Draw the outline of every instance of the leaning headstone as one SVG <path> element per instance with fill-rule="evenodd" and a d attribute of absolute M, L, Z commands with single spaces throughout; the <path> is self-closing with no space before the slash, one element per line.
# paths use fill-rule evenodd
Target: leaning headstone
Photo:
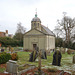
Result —
<path fill-rule="evenodd" d="M 52 65 L 60 66 L 61 60 L 61 58 L 62 56 L 60 51 L 55 51 L 53 55 L 53 60 Z"/>
<path fill-rule="evenodd" d="M 73 57 L 73 63 L 75 63 L 75 54 Z"/>
<path fill-rule="evenodd" d="M 10 73 L 14 75 L 17 75 L 18 70 L 18 66 L 16 61 L 9 60 L 7 63 L 6 72 Z"/>
<path fill-rule="evenodd" d="M 37 46 L 36 49 L 35 47 L 30 55 L 29 61 L 32 62 L 34 62 L 38 56 L 38 52 L 39 48 Z"/>
<path fill-rule="evenodd" d="M 29 61 L 32 62 L 34 62 L 38 56 L 38 51 L 34 50 L 30 55 Z"/>

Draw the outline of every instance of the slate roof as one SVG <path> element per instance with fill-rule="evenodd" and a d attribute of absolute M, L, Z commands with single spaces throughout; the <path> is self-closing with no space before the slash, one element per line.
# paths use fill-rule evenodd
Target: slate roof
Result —
<path fill-rule="evenodd" d="M 42 29 L 45 29 L 46 32 L 44 33 L 50 35 L 55 36 L 55 35 L 49 28 L 42 25 L 40 25 L 44 28 Z"/>

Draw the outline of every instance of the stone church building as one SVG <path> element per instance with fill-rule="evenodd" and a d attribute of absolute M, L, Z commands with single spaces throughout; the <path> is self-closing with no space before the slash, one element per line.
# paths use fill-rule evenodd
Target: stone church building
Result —
<path fill-rule="evenodd" d="M 54 34 L 49 28 L 42 25 L 41 26 L 41 21 L 37 16 L 37 14 L 35 14 L 35 16 L 31 21 L 31 30 L 30 30 L 24 34 L 24 41 L 22 42 L 24 42 L 23 46 L 24 50 L 33 50 L 33 48 L 38 47 L 40 48 L 38 49 L 47 50 L 55 49 L 55 35 Z"/>

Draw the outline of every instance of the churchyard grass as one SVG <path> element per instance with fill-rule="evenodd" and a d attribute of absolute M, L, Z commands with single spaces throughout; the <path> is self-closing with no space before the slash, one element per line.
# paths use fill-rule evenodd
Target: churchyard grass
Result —
<path fill-rule="evenodd" d="M 71 73 L 73 70 L 74 72 L 75 66 L 74 68 L 75 64 L 72 63 L 73 55 L 75 54 L 70 54 L 70 55 L 66 53 L 64 54 L 62 54 L 61 62 L 61 66 L 56 66 L 52 65 L 53 58 L 53 54 L 52 52 L 50 56 L 47 56 L 47 60 L 45 59 L 41 59 L 41 62 L 42 68 L 56 68 L 60 70 L 64 70 L 67 71 Z M 29 62 L 29 56 L 30 52 L 18 52 L 19 59 L 18 62 L 19 65 L 26 64 L 30 64 L 38 66 L 38 62 L 37 59 L 38 61 L 38 57 L 35 62 Z"/>
<path fill-rule="evenodd" d="M 53 57 L 53 51 L 50 56 L 47 56 L 47 60 L 45 59 L 41 59 L 41 62 L 42 68 L 56 68 L 60 70 L 63 70 L 71 72 L 71 71 L 75 70 L 75 66 L 74 68 L 75 64 L 72 63 L 73 55 L 75 55 L 75 54 L 70 54 L 70 55 L 66 53 L 64 54 L 62 54 L 61 62 L 61 66 L 56 66 L 52 65 Z M 29 62 L 29 54 L 32 52 L 28 52 L 18 51 L 17 53 L 19 58 L 17 62 L 19 65 L 27 64 L 31 64 L 37 66 L 38 66 L 38 57 L 35 62 Z M 5 68 L 1 68 L 0 66 L 0 72 L 2 72 L 6 69 Z"/>
<path fill-rule="evenodd" d="M 38 57 L 35 62 L 29 62 L 29 54 L 32 52 L 18 52 L 19 60 L 18 59 L 18 64 L 21 64 L 19 65 L 24 64 L 32 64 L 37 66 L 38 64 Z M 72 60 L 73 54 L 70 54 L 70 55 L 66 53 L 64 54 L 62 54 L 61 65 L 64 63 L 66 64 L 71 62 Z M 53 54 L 52 52 L 50 56 L 47 56 L 47 60 L 45 59 L 40 60 L 42 61 L 42 65 L 49 65 L 47 64 L 52 63 L 53 58 Z"/>
<path fill-rule="evenodd" d="M 18 64 L 30 64 L 38 66 L 38 57 L 35 62 L 29 62 L 29 56 L 30 52 L 18 52 L 19 60 L 18 59 Z M 47 60 L 45 59 L 43 59 L 41 60 L 42 66 L 47 65 L 47 64 L 52 62 L 53 56 L 52 58 L 53 53 L 51 53 L 51 56 L 47 56 Z"/>

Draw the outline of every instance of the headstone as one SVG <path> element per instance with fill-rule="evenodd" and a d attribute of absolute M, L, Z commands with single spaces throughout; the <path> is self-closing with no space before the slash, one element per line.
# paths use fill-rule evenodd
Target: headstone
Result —
<path fill-rule="evenodd" d="M 53 60 L 52 65 L 60 66 L 61 60 L 61 58 L 62 56 L 60 51 L 55 51 L 53 55 Z"/>
<path fill-rule="evenodd" d="M 29 61 L 32 62 L 34 62 L 38 56 L 38 51 L 34 50 L 30 55 Z"/>
<path fill-rule="evenodd" d="M 73 57 L 73 63 L 75 63 L 75 54 Z"/>
<path fill-rule="evenodd" d="M 45 50 L 43 49 L 41 49 L 41 58 L 43 59 L 47 59 L 47 55 Z"/>
<path fill-rule="evenodd" d="M 53 53 L 55 51 L 53 48 Z"/>
<path fill-rule="evenodd" d="M 4 49 L 1 49 L 1 52 L 4 52 Z"/>
<path fill-rule="evenodd" d="M 29 61 L 32 62 L 34 62 L 38 56 L 39 50 L 38 52 L 38 47 L 35 51 L 34 49 L 33 51 L 30 55 Z M 41 58 L 43 59 L 47 59 L 46 51 L 42 49 L 41 50 Z"/>
<path fill-rule="evenodd" d="M 6 72 L 10 73 L 14 75 L 15 73 L 17 75 L 18 70 L 18 66 L 16 61 L 9 60 L 7 63 Z"/>
<path fill-rule="evenodd" d="M 38 52 L 39 48 L 37 47 L 35 48 L 33 48 L 33 50 L 31 54 L 30 55 L 29 61 L 32 62 L 34 62 L 38 56 Z"/>

